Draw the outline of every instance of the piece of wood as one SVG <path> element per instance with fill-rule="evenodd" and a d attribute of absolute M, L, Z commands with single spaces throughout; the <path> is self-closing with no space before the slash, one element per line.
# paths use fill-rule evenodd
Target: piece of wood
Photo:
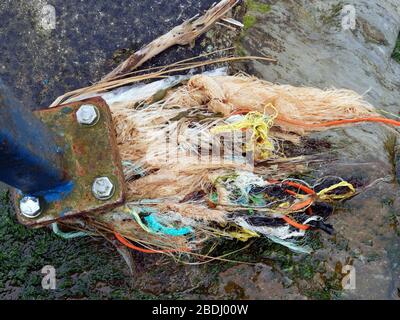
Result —
<path fill-rule="evenodd" d="M 203 16 L 193 18 L 174 28 L 170 31 L 162 36 L 156 39 L 132 55 L 111 72 L 104 77 L 100 82 L 105 82 L 125 74 L 141 66 L 145 62 L 172 46 L 177 45 L 187 45 L 192 43 L 197 37 L 206 32 L 231 9 L 237 4 L 238 0 L 223 0 L 209 9 Z"/>

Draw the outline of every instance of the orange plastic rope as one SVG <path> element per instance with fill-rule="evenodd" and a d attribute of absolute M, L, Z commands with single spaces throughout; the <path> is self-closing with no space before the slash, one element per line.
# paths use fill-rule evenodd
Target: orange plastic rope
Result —
<path fill-rule="evenodd" d="M 306 208 L 314 203 L 314 198 L 309 198 L 304 201 L 299 203 L 297 203 L 293 204 L 290 208 L 290 210 L 294 212 L 299 211 Z"/>
<path fill-rule="evenodd" d="M 138 247 L 134 245 L 127 240 L 118 233 L 116 232 L 114 232 L 114 234 L 117 240 L 124 245 L 129 248 L 140 252 L 151 254 L 170 253 L 175 252 L 190 251 L 187 249 L 167 250 L 158 250 L 146 249 Z"/>
<path fill-rule="evenodd" d="M 400 121 L 397 121 L 392 119 L 377 117 L 356 118 L 354 119 L 346 119 L 324 122 L 323 122 L 316 124 L 307 123 L 300 121 L 291 119 L 287 119 L 282 117 L 278 117 L 278 120 L 281 121 L 296 125 L 307 127 L 327 127 L 341 125 L 346 124 L 366 122 L 381 123 L 397 126 L 400 126 Z"/>
<path fill-rule="evenodd" d="M 307 230 L 311 227 L 310 226 L 301 224 L 291 219 L 287 216 L 283 216 L 283 218 L 282 219 L 286 221 L 286 222 L 292 226 L 301 230 Z"/>
<path fill-rule="evenodd" d="M 308 207 L 307 212 L 308 214 L 312 214 L 312 210 L 309 206 L 314 202 L 315 197 L 311 197 L 300 203 L 293 204 L 290 208 L 290 210 L 294 211 L 298 211 L 304 208 Z M 310 188 L 299 183 L 294 182 L 290 181 L 284 181 L 283 184 L 289 186 L 297 188 L 310 195 L 316 195 L 315 191 Z M 299 223 L 291 219 L 287 216 L 283 216 L 282 219 L 286 222 L 292 226 L 301 230 L 307 230 L 311 227 L 310 226 L 302 224 Z M 291 190 L 285 190 L 287 193 L 292 195 L 294 196 L 299 194 Z M 279 181 L 277 180 L 270 180 L 267 182 L 275 184 L 279 183 Z"/>
<path fill-rule="evenodd" d="M 229 116 L 237 115 L 246 114 L 252 111 L 249 109 L 245 108 L 243 109 L 237 109 L 232 112 L 232 114 L 231 112 Z"/>
<path fill-rule="evenodd" d="M 313 195 L 317 194 L 315 192 L 315 191 L 308 187 L 299 183 L 294 182 L 290 181 L 285 181 L 281 184 L 283 184 L 300 189 L 301 190 L 308 194 Z M 276 184 L 280 183 L 278 180 L 270 179 L 271 180 L 267 180 L 267 182 L 272 184 Z M 296 195 L 298 194 L 293 191 L 289 190 L 286 190 L 284 191 L 292 195 Z"/>
<path fill-rule="evenodd" d="M 307 193 L 307 194 L 314 195 L 316 194 L 315 191 L 308 187 L 298 183 L 290 181 L 286 181 L 282 183 L 284 184 L 293 187 L 297 188 Z M 287 189 L 286 191 L 288 191 Z"/>
<path fill-rule="evenodd" d="M 286 189 L 285 192 L 293 196 L 297 196 L 298 194 L 296 192 Z"/>
<path fill-rule="evenodd" d="M 284 122 L 296 125 L 307 127 L 328 127 L 341 125 L 346 124 L 358 123 L 365 122 L 382 123 L 395 126 L 400 126 L 400 121 L 398 121 L 391 119 L 379 117 L 367 117 L 351 119 L 345 119 L 323 122 L 317 124 L 313 123 L 307 123 L 300 121 L 292 119 L 288 119 L 280 116 L 278 116 L 277 120 Z M 231 115 L 240 114 L 245 114 L 251 111 L 250 109 L 237 109 L 232 112 Z"/>

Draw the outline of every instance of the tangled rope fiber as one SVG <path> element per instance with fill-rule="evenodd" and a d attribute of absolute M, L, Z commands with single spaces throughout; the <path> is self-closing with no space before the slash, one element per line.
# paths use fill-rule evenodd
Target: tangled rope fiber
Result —
<path fill-rule="evenodd" d="M 306 235 L 312 230 L 322 230 L 332 235 L 333 227 L 326 222 L 334 207 L 334 203 L 352 198 L 357 192 L 354 184 L 340 179 L 311 183 L 316 177 L 306 181 L 291 178 L 309 167 L 308 156 L 288 157 L 284 154 L 286 143 L 301 144 L 303 137 L 312 132 L 355 123 L 372 122 L 400 126 L 400 122 L 380 117 L 372 106 L 356 93 L 348 90 L 328 90 L 272 84 L 246 75 L 228 76 L 203 75 L 189 76 L 187 81 L 165 88 L 161 99 L 154 99 L 155 93 L 145 98 L 126 95 L 110 105 L 116 126 L 118 143 L 122 155 L 128 190 L 126 208 L 117 210 L 123 216 L 116 220 L 111 212 L 100 218 L 116 236 L 119 242 L 132 249 L 147 253 L 181 253 L 200 249 L 208 241 L 219 242 L 220 238 L 244 241 L 263 236 L 294 251 L 309 253 Z M 230 159 L 230 152 L 226 157 L 224 140 L 217 135 L 234 132 L 233 139 L 225 141 L 227 146 L 238 137 L 243 137 L 243 132 L 251 133 L 250 140 L 236 142 L 237 150 L 250 153 L 253 167 L 237 160 L 221 163 L 212 161 Z M 164 161 L 166 153 L 165 145 L 161 143 L 167 135 L 174 143 L 168 155 L 184 151 L 176 163 Z M 208 162 L 196 162 L 200 153 L 210 154 L 217 140 L 216 149 L 225 151 Z M 192 142 L 198 136 L 199 144 Z"/>
<path fill-rule="evenodd" d="M 323 201 L 327 201 L 331 202 L 334 201 L 347 199 L 353 196 L 356 192 L 356 191 L 353 185 L 345 181 L 342 181 L 329 187 L 325 188 L 317 193 L 312 189 L 307 186 L 295 182 L 289 181 L 284 181 L 283 184 L 288 186 L 297 188 L 302 191 L 311 196 L 304 201 L 295 205 L 290 208 L 294 212 L 306 208 L 310 209 L 309 214 L 313 214 L 312 213 L 310 206 L 312 204 L 318 199 Z M 311 227 L 305 224 L 301 224 L 292 219 L 287 216 L 289 215 L 285 215 L 281 218 L 289 224 L 294 227 L 301 230 L 307 230 Z M 349 191 L 343 194 L 339 194 L 337 195 L 332 192 L 339 188 L 348 188 Z M 304 197 L 304 196 L 300 194 L 290 190 L 284 190 L 288 193 L 295 196 Z M 273 182 L 277 183 L 276 181 Z"/>
<path fill-rule="evenodd" d="M 114 232 L 114 234 L 116 238 L 120 243 L 129 248 L 143 253 L 154 254 L 168 253 L 181 252 L 186 252 L 190 251 L 190 250 L 186 248 L 182 248 L 167 250 L 159 250 L 147 249 L 139 247 L 134 245 L 123 237 L 122 235 L 116 232 Z"/>
<path fill-rule="evenodd" d="M 263 114 L 257 111 L 253 112 L 249 112 L 241 119 L 231 124 L 218 126 L 210 130 L 212 134 L 216 134 L 233 131 L 240 130 L 247 130 L 251 128 L 252 132 L 251 142 L 247 144 L 245 151 L 254 151 L 254 146 L 256 146 L 260 153 L 260 159 L 269 159 L 275 150 L 273 142 L 269 135 L 269 132 L 274 123 L 274 121 L 277 116 L 277 114 L 270 116 L 267 114 Z"/>

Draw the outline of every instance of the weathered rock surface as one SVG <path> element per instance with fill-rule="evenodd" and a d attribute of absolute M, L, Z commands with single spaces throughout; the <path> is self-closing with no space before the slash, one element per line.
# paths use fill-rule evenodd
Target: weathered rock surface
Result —
<path fill-rule="evenodd" d="M 400 8 L 396 0 L 377 1 L 373 0 L 347 1 L 346 4 L 353 4 L 356 11 L 356 26 L 354 30 L 342 30 L 342 16 L 341 12 L 344 2 L 335 0 L 321 1 L 317 0 L 309 1 L 260 1 L 269 4 L 271 9 L 268 13 L 253 12 L 258 21 L 245 36 L 243 43 L 246 49 L 255 54 L 265 54 L 277 57 L 279 61 L 276 66 L 266 66 L 261 63 L 255 62 L 254 69 L 270 81 L 303 86 L 313 86 L 322 88 L 335 87 L 352 89 L 361 94 L 366 93 L 366 98 L 377 107 L 399 114 L 398 108 L 400 80 L 400 65 L 391 58 L 400 29 Z"/>
<path fill-rule="evenodd" d="M 78 0 L 1 0 L 0 5 L 0 77 L 13 89 L 20 100 L 34 108 L 45 108 L 59 96 L 69 91 L 89 85 L 99 79 L 130 55 L 129 52 L 135 51 L 180 23 L 207 9 L 214 2 L 210 0 L 194 1 L 190 0 L 172 1 L 140 1 L 122 0 L 118 1 Z M 180 47 L 172 52 L 162 54 L 158 60 L 162 65 L 194 55 L 199 52 L 199 48 Z M 46 3 L 54 6 L 56 13 L 56 28 L 47 30 L 41 26 L 41 10 Z"/>
<path fill-rule="evenodd" d="M 271 267 L 264 264 L 259 264 L 253 267 L 249 267 L 244 265 L 233 267 L 220 274 L 220 286 L 219 290 L 221 295 L 227 297 L 234 299 L 267 300 L 271 299 L 276 300 L 295 300 L 304 299 L 304 296 L 300 295 L 295 288 L 289 289 L 284 287 L 285 281 L 283 276 L 272 271 Z"/>
<path fill-rule="evenodd" d="M 400 64 L 391 58 L 400 29 L 400 8 L 396 0 L 377 1 L 373 0 L 348 1 L 344 4 L 354 5 L 356 16 L 355 30 L 343 30 L 342 23 L 344 2 L 340 1 L 267 1 L 259 1 L 270 6 L 270 11 L 266 13 L 251 11 L 246 14 L 255 16 L 256 21 L 241 40 L 241 48 L 254 55 L 264 54 L 276 57 L 279 62 L 275 65 L 268 65 L 257 62 L 251 63 L 249 70 L 267 80 L 278 83 L 325 88 L 331 87 L 351 89 L 361 94 L 378 109 L 399 115 L 400 87 Z M 356 268 L 356 289 L 344 290 L 339 297 L 373 299 L 399 298 L 398 294 L 400 285 L 398 215 L 399 186 L 394 181 L 393 156 L 397 133 L 393 130 L 374 124 L 364 124 L 353 127 L 332 130 L 319 134 L 315 134 L 314 138 L 325 139 L 332 143 L 334 151 L 334 160 L 314 168 L 316 176 L 337 175 L 346 179 L 357 178 L 367 185 L 377 179 L 387 177 L 387 181 L 375 185 L 345 204 L 345 210 L 339 210 L 331 220 L 337 231 L 335 238 L 323 237 L 323 248 L 318 250 L 314 257 L 326 261 L 329 270 L 349 263 Z"/>

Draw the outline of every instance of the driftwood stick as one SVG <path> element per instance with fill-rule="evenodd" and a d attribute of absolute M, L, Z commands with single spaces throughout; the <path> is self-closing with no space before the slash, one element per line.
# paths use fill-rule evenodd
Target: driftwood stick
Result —
<path fill-rule="evenodd" d="M 141 66 L 145 62 L 172 46 L 177 45 L 187 45 L 193 42 L 197 37 L 206 32 L 231 9 L 238 3 L 238 0 L 222 0 L 216 5 L 212 7 L 202 16 L 193 18 L 174 28 L 170 31 L 162 36 L 156 39 L 132 55 L 111 72 L 104 77 L 100 82 L 105 82 L 129 72 Z"/>
<path fill-rule="evenodd" d="M 160 68 L 153 72 L 140 75 L 125 77 L 126 78 L 111 79 L 107 81 L 96 83 L 88 87 L 82 88 L 66 93 L 55 100 L 50 107 L 55 107 L 61 104 L 69 103 L 75 101 L 79 101 L 86 98 L 96 96 L 100 94 L 122 86 L 131 85 L 138 82 L 146 80 L 153 80 L 168 76 L 170 73 L 181 72 L 205 66 L 223 63 L 254 60 L 263 61 L 271 63 L 277 63 L 276 59 L 270 57 L 252 56 L 247 56 L 239 57 L 231 56 L 229 57 L 223 57 L 205 61 L 201 61 L 188 65 L 184 64 L 185 60 Z M 200 57 L 205 57 L 202 55 L 192 59 L 196 59 Z"/>

